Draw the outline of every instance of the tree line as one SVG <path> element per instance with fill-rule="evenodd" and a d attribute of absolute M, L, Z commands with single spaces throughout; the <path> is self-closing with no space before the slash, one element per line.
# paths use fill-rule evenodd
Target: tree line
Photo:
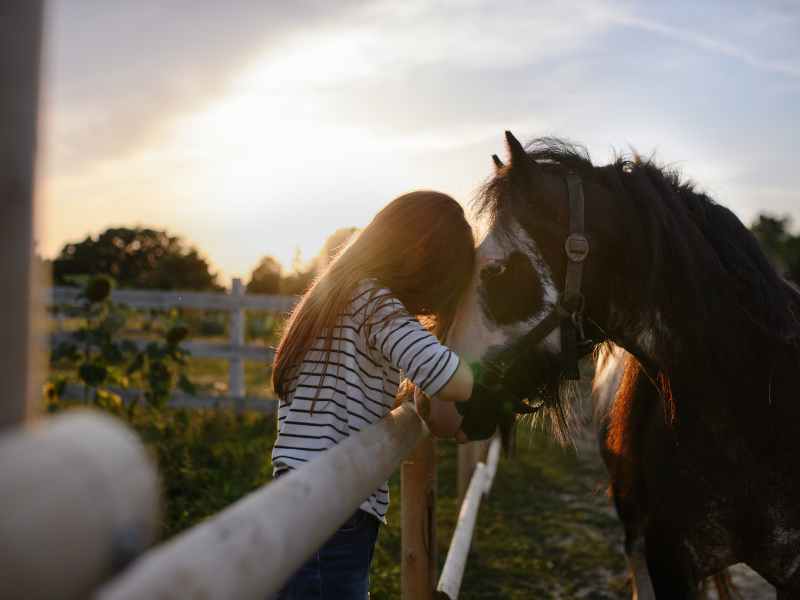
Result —
<path fill-rule="evenodd" d="M 54 285 L 65 286 L 83 285 L 93 276 L 102 275 L 111 277 L 119 288 L 206 291 L 220 291 L 224 289 L 210 265 L 197 248 L 179 237 L 162 230 L 140 227 L 115 227 L 107 229 L 95 237 L 87 236 L 83 241 L 66 244 L 49 265 Z M 264 256 L 250 274 L 247 284 L 247 293 L 300 295 L 337 252 L 357 230 L 354 226 L 337 230 L 328 237 L 318 255 L 307 263 L 303 263 L 298 252 L 291 269 L 286 273 L 277 259 L 271 256 Z"/>
<path fill-rule="evenodd" d="M 97 275 L 111 276 L 120 288 L 175 290 L 218 291 L 224 289 L 211 269 L 209 263 L 195 247 L 179 237 L 162 230 L 139 227 L 116 227 L 107 229 L 95 237 L 89 236 L 80 242 L 66 244 L 50 265 L 55 285 L 83 285 L 88 278 Z M 247 284 L 247 293 L 272 294 L 302 294 L 314 279 L 357 230 L 354 226 L 337 230 L 328 237 L 318 255 L 305 264 L 297 253 L 292 268 L 286 271 L 274 256 L 265 255 L 251 272 Z M 793 234 L 791 217 L 761 213 L 749 227 L 779 272 L 795 282 L 800 283 L 800 234 Z"/>

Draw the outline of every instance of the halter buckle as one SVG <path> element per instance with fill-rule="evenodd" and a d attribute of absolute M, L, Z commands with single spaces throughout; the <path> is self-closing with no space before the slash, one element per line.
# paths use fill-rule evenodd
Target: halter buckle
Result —
<path fill-rule="evenodd" d="M 566 254 L 569 260 L 576 263 L 581 263 L 586 259 L 589 253 L 590 247 L 588 239 L 583 234 L 577 233 L 572 233 L 566 238 L 564 246 Z"/>

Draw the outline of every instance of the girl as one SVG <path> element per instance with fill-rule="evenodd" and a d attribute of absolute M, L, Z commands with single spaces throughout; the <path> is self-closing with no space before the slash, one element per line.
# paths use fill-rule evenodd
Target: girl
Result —
<path fill-rule="evenodd" d="M 441 344 L 428 328 L 441 334 L 452 320 L 459 299 L 471 279 L 474 262 L 474 239 L 461 206 L 446 194 L 422 190 L 399 197 L 382 209 L 365 229 L 342 250 L 294 309 L 274 358 L 273 385 L 279 399 L 278 434 L 271 456 L 276 477 L 309 461 L 350 434 L 378 421 L 393 408 L 401 380 L 408 379 L 436 404 L 429 425 L 436 435 L 453 436 L 469 419 L 465 405 L 491 407 L 496 395 L 477 385 L 483 394 L 474 395 L 472 373 L 456 354 Z M 359 509 L 290 581 L 278 597 L 283 600 L 365 600 L 368 596 L 368 572 L 380 522 L 384 522 L 389 500 L 386 483 L 363 501 Z M 485 409 L 476 419 L 482 427 L 486 421 Z M 454 402 L 471 399 L 457 410 Z M 428 329 L 414 317 L 425 317 Z"/>

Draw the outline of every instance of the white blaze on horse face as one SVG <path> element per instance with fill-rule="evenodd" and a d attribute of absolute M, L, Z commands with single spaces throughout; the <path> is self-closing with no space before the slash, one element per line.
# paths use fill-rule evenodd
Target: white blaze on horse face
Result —
<path fill-rule="evenodd" d="M 514 223 L 509 235 L 500 236 L 492 229 L 477 248 L 476 269 L 469 288 L 460 306 L 447 341 L 448 345 L 461 357 L 469 361 L 480 360 L 491 347 L 505 346 L 532 330 L 546 317 L 558 300 L 558 291 L 554 285 L 550 270 L 536 244 L 522 227 Z M 492 320 L 482 306 L 480 293 L 482 269 L 491 264 L 506 264 L 510 254 L 515 251 L 521 252 L 527 256 L 540 281 L 543 290 L 542 307 L 531 319 L 508 325 L 500 325 Z M 560 352 L 560 328 L 555 328 L 542 342 L 543 346 L 555 353 Z"/>

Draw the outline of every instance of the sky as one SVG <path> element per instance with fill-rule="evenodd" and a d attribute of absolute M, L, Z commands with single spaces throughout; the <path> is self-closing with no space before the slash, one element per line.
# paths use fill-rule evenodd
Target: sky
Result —
<path fill-rule="evenodd" d="M 800 175 L 796 155 L 800 130 L 800 3 L 793 0 L 634 2 L 595 0 L 550 2 L 518 1 L 379 1 L 136 0 L 51 0 L 47 4 L 38 180 L 38 251 L 50 258 L 66 244 L 115 226 L 152 226 L 181 236 L 208 258 L 223 284 L 233 277 L 247 278 L 262 256 L 271 254 L 289 268 L 297 251 L 310 260 L 337 227 L 362 226 L 389 200 L 414 188 L 446 191 L 466 205 L 492 171 L 491 153 L 505 154 L 503 131 L 510 128 L 521 141 L 552 134 L 587 146 L 595 164 L 606 164 L 617 152 L 635 150 L 677 168 L 748 224 L 760 211 L 791 215 L 800 226 Z"/>

